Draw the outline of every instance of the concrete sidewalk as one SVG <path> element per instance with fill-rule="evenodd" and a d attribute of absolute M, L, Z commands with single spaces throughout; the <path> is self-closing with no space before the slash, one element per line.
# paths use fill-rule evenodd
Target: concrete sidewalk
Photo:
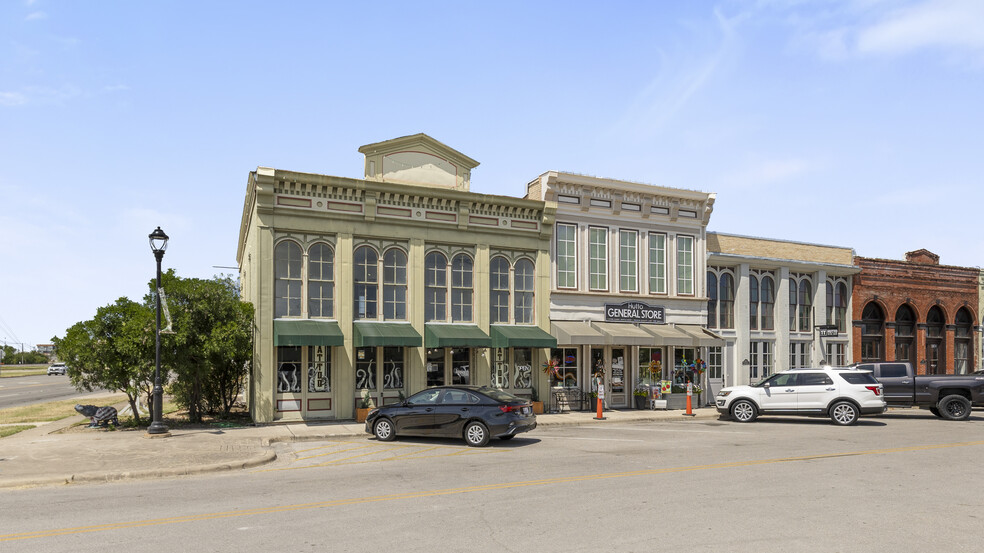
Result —
<path fill-rule="evenodd" d="M 314 441 L 343 437 L 371 438 L 364 430 L 364 424 L 351 422 L 297 423 L 228 428 L 172 430 L 169 438 L 148 438 L 145 431 L 92 429 L 84 432 L 57 433 L 63 429 L 85 419 L 78 415 L 0 439 L 0 489 L 91 482 L 105 482 L 129 479 L 169 477 L 248 468 L 274 461 L 277 457 L 273 444 L 280 442 Z M 678 421 L 684 423 L 696 420 L 718 419 L 718 414 L 713 407 L 694 409 L 694 416 L 688 417 L 681 411 L 626 410 L 605 412 L 606 420 L 596 421 L 592 412 L 577 412 L 537 415 L 538 427 L 597 425 L 630 422 Z M 535 430 L 527 436 L 535 437 Z"/>

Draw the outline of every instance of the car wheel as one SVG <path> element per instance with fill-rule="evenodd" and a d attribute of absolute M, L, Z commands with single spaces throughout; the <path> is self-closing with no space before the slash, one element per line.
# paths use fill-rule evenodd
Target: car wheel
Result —
<path fill-rule="evenodd" d="M 835 424 L 847 426 L 856 424 L 860 416 L 859 409 L 853 403 L 846 401 L 841 401 L 832 405 L 829 411 L 830 418 Z"/>
<path fill-rule="evenodd" d="M 503 440 L 510 440 L 515 437 L 515 434 L 511 434 L 513 435 L 509 435 L 501 436 L 500 439 Z"/>
<path fill-rule="evenodd" d="M 757 417 L 757 412 L 754 404 L 748 400 L 738 400 L 731 406 L 731 416 L 735 421 L 743 423 L 754 421 Z"/>
<path fill-rule="evenodd" d="M 958 421 L 966 420 L 971 415 L 971 402 L 963 396 L 955 394 L 944 397 L 938 404 L 938 409 L 942 418 L 949 420 Z"/>
<path fill-rule="evenodd" d="M 392 441 L 396 435 L 392 423 L 389 419 L 383 418 L 376 422 L 373 428 L 375 437 L 381 441 Z"/>
<path fill-rule="evenodd" d="M 467 424 L 464 430 L 464 438 L 467 444 L 472 447 L 484 447 L 489 443 L 490 437 L 489 432 L 486 426 L 480 422 L 472 422 Z"/>

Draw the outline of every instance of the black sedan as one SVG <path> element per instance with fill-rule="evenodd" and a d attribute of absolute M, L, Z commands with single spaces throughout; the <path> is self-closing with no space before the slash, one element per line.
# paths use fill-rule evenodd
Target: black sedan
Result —
<path fill-rule="evenodd" d="M 463 438 L 469 446 L 480 447 L 487 445 L 492 437 L 508 440 L 520 433 L 530 431 L 536 427 L 536 419 L 529 401 L 494 388 L 473 386 L 443 386 L 425 389 L 397 404 L 385 406 L 372 410 L 367 416 L 365 430 L 383 442 L 393 440 L 397 435 L 404 436 L 448 437 Z"/>

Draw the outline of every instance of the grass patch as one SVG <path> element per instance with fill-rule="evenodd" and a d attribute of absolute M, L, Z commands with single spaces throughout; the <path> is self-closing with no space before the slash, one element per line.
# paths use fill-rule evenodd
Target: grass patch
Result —
<path fill-rule="evenodd" d="M 18 368 L 12 369 L 7 366 L 0 368 L 0 378 L 26 376 L 47 375 L 47 367 L 21 368 L 19 365 Z M 30 367 L 29 365 L 24 367 Z"/>
<path fill-rule="evenodd" d="M 34 428 L 34 425 L 18 425 L 14 426 L 0 427 L 0 438 L 6 437 L 20 432 Z"/>
<path fill-rule="evenodd" d="M 101 405 L 113 405 L 127 400 L 126 394 L 115 394 L 96 398 L 66 400 L 25 406 L 0 409 L 0 424 L 5 424 L 31 422 L 46 422 L 60 420 L 77 414 L 73 407 L 83 401 L 95 403 Z"/>

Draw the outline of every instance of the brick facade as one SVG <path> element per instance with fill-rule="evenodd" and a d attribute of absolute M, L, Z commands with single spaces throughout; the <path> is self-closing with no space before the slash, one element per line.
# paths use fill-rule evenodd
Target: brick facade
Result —
<path fill-rule="evenodd" d="M 889 361 L 912 361 L 919 374 L 930 372 L 952 374 L 956 372 L 956 353 L 967 354 L 966 371 L 972 371 L 981 368 L 979 269 L 940 265 L 938 256 L 924 249 L 906 253 L 906 261 L 855 257 L 855 264 L 861 268 L 861 273 L 855 277 L 852 300 L 854 361 L 882 360 Z M 914 319 L 908 323 L 904 321 L 904 306 L 911 310 Z M 901 358 L 907 344 L 912 347 L 908 358 Z M 934 350 L 938 360 L 934 365 Z"/>

